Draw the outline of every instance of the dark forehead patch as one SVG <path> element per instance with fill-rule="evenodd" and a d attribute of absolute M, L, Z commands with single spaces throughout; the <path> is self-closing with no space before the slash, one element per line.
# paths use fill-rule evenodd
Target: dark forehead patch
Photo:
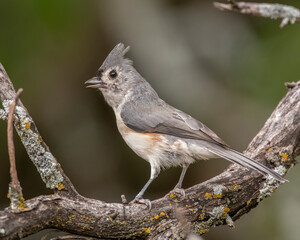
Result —
<path fill-rule="evenodd" d="M 99 69 L 96 74 L 97 77 L 101 78 L 104 71 L 103 69 Z"/>

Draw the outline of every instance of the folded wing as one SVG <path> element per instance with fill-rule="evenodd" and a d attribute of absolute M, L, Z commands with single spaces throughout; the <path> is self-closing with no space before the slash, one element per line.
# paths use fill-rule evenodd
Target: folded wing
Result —
<path fill-rule="evenodd" d="M 124 105 L 121 114 L 122 119 L 127 126 L 132 129 L 138 132 L 151 133 L 158 133 L 190 139 L 202 140 L 223 146 L 227 146 L 225 142 L 220 138 L 211 130 L 202 123 L 189 115 L 172 107 L 164 102 L 159 102 L 156 104 L 145 104 L 141 105 L 133 103 Z M 134 114 L 128 115 L 128 113 L 136 113 Z"/>
<path fill-rule="evenodd" d="M 121 113 L 121 117 L 127 127 L 138 132 L 149 133 L 157 133 L 189 139 L 199 140 L 203 141 L 202 144 L 209 151 L 225 159 L 238 164 L 255 170 L 265 175 L 270 175 L 282 182 L 288 181 L 274 171 L 262 164 L 228 147 L 228 145 L 211 130 L 202 123 L 189 115 L 172 107 L 160 99 L 153 105 L 153 98 L 151 103 L 142 105 L 137 102 L 133 102 L 124 106 Z M 136 113 L 134 114 L 128 115 L 128 113 Z"/>

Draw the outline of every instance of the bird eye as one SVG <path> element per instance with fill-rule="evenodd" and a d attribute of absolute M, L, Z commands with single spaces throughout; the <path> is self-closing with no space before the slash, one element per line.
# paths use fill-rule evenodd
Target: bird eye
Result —
<path fill-rule="evenodd" d="M 112 78 L 116 78 L 117 77 L 117 73 L 116 70 L 111 70 L 109 73 L 110 77 Z"/>

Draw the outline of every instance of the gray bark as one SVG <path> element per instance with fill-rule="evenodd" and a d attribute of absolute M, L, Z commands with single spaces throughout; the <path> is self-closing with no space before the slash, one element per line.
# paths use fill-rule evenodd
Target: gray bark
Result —
<path fill-rule="evenodd" d="M 300 10 L 294 7 L 280 4 L 258 3 L 241 2 L 237 2 L 233 1 L 227 1 L 230 3 L 223 4 L 225 3 L 214 2 L 214 6 L 219 9 L 222 10 L 240 12 L 238 13 L 247 14 L 268 18 L 275 19 L 282 19 L 280 26 L 281 28 L 289 24 L 300 23 Z"/>

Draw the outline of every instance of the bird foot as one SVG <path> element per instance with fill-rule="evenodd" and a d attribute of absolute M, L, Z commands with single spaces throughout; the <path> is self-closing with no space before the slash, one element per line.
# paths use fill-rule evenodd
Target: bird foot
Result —
<path fill-rule="evenodd" d="M 170 198 L 171 196 L 172 200 L 180 200 L 184 199 L 186 195 L 184 189 L 176 187 L 170 192 Z"/>
<path fill-rule="evenodd" d="M 137 203 L 139 204 L 143 204 L 147 206 L 150 211 L 152 206 L 152 205 L 150 200 L 148 199 L 138 198 L 136 198 L 129 203 L 131 204 Z"/>

